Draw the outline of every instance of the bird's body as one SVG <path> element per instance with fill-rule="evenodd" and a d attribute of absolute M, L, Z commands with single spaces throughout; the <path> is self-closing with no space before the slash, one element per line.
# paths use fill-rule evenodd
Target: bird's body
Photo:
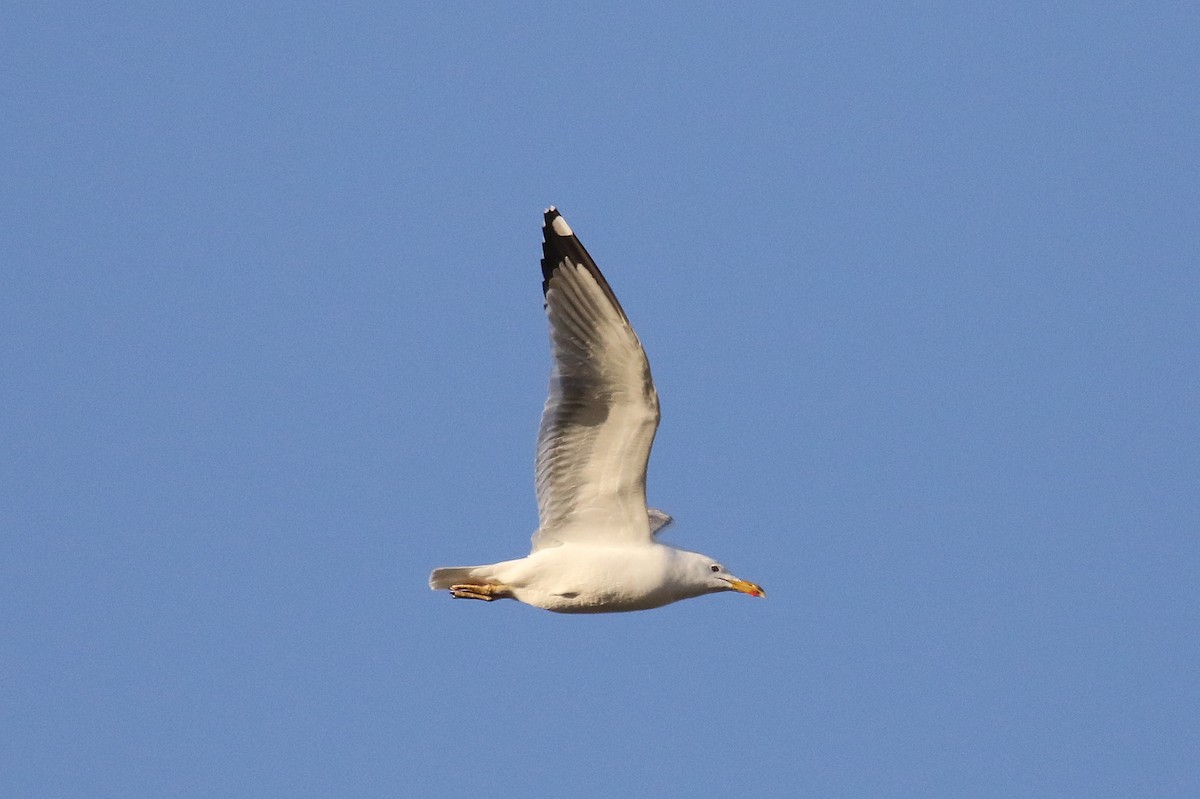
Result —
<path fill-rule="evenodd" d="M 673 571 L 678 569 L 678 549 L 654 542 L 642 546 L 618 547 L 584 544 L 568 545 L 535 551 L 526 557 L 472 569 L 465 582 L 481 579 L 505 586 L 512 598 L 543 609 L 566 613 L 611 612 L 651 609 L 693 595 L 671 590 Z"/>
<path fill-rule="evenodd" d="M 557 210 L 550 208 L 545 214 L 542 272 L 554 367 L 538 437 L 536 479 L 540 521 L 530 556 L 488 565 L 435 569 L 430 578 L 431 589 L 449 589 L 455 597 L 488 600 L 507 597 L 554 612 L 577 613 L 645 610 L 707 593 L 732 590 L 762 597 L 760 587 L 730 576 L 713 558 L 661 544 L 654 536 L 672 521 L 669 516 L 645 504 L 646 467 L 659 418 L 659 404 L 646 356 L 621 306 L 594 262 Z"/>

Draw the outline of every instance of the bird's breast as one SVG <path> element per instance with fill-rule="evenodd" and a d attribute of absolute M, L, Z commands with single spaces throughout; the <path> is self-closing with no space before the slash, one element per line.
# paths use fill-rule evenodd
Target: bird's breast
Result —
<path fill-rule="evenodd" d="M 565 545 L 537 552 L 526 559 L 528 570 L 522 579 L 509 582 L 519 600 L 551 611 L 573 613 L 629 611 L 653 608 L 674 601 L 665 590 L 667 560 L 661 551 L 661 544 L 635 547 L 601 547 L 574 545 Z"/>

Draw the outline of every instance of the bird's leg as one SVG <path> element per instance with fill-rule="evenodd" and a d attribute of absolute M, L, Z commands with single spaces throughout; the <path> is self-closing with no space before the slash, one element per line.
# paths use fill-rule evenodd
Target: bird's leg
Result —
<path fill-rule="evenodd" d="M 450 587 L 452 594 L 455 598 L 474 599 L 486 601 L 502 598 L 511 598 L 512 594 L 508 586 L 489 584 L 458 584 Z"/>

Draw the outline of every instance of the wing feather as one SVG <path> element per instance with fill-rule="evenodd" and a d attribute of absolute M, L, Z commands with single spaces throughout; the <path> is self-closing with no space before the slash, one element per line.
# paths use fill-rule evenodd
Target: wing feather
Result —
<path fill-rule="evenodd" d="M 643 542 L 652 538 L 645 496 L 646 469 L 660 415 L 658 400 L 646 355 L 625 313 L 599 269 L 559 213 L 551 207 L 545 214 L 542 272 L 553 364 L 548 395 L 539 430 L 535 475 L 541 525 L 533 540 L 534 549 L 575 541 Z"/>

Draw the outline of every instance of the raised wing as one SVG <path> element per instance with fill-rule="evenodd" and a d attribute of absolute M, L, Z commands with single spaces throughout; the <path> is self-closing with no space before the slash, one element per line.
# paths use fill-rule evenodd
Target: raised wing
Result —
<path fill-rule="evenodd" d="M 652 540 L 645 496 L 646 467 L 660 415 L 659 405 L 646 356 L 621 306 L 597 266 L 557 210 L 552 207 L 545 212 L 542 270 L 553 363 L 548 395 L 539 430 L 535 475 L 541 527 L 533 536 L 533 550 L 566 542 L 585 541 L 627 543 Z"/>

